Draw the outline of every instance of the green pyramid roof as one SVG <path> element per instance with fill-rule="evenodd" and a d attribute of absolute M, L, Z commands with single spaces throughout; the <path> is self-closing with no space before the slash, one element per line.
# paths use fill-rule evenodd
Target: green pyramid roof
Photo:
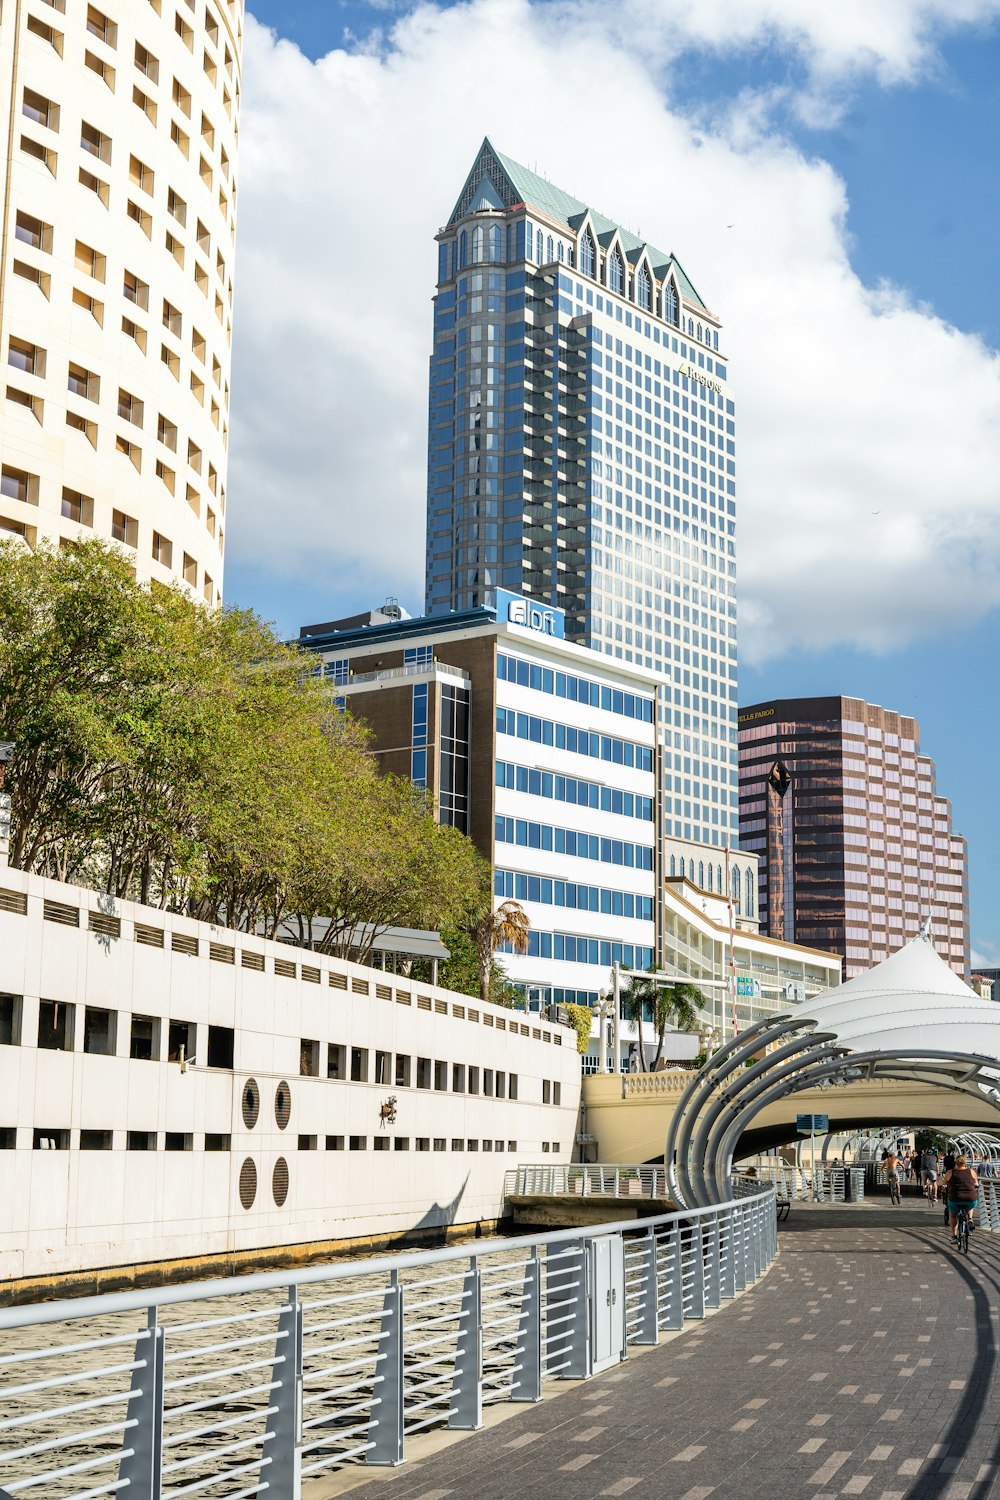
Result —
<path fill-rule="evenodd" d="M 454 223 L 468 212 L 468 201 L 484 175 L 488 176 L 507 208 L 523 203 L 538 210 L 576 232 L 587 215 L 599 240 L 606 245 L 616 232 L 629 261 L 634 264 L 644 249 L 648 254 L 655 274 L 661 281 L 671 269 L 683 296 L 702 306 L 706 305 L 673 253 L 663 252 L 529 169 L 498 152 L 486 137 L 453 211 L 449 223 Z"/>

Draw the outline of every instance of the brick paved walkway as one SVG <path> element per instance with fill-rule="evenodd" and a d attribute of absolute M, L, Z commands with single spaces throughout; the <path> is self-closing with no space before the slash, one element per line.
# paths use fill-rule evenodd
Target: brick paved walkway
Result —
<path fill-rule="evenodd" d="M 352 1490 L 352 1500 L 582 1500 L 629 1495 L 631 1500 L 705 1500 L 768 1495 L 783 1500 L 863 1495 L 868 1500 L 981 1500 L 1000 1495 L 1000 1387 L 996 1380 L 1000 1278 L 1000 1237 L 977 1231 L 968 1260 L 949 1253 L 938 1213 L 925 1207 L 836 1209 L 796 1206 L 781 1234 L 779 1261 L 758 1287 L 682 1337 L 438 1453 Z"/>

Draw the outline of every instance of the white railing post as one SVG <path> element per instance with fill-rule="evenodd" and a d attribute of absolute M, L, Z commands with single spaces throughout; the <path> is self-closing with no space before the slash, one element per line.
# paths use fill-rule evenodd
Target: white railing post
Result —
<path fill-rule="evenodd" d="M 720 1244 L 720 1218 L 718 1212 L 712 1215 L 707 1225 L 707 1235 L 708 1239 L 705 1284 L 705 1305 L 710 1308 L 717 1308 L 721 1305 Z"/>
<path fill-rule="evenodd" d="M 682 1248 L 679 1223 L 675 1221 L 664 1236 L 659 1237 L 659 1244 L 664 1247 L 665 1270 L 660 1279 L 663 1309 L 660 1319 L 660 1326 L 666 1330 L 675 1331 L 683 1328 L 683 1281 Z"/>
<path fill-rule="evenodd" d="M 550 1269 L 550 1255 L 546 1260 L 546 1327 L 553 1330 L 548 1339 L 546 1364 L 559 1379 L 584 1379 L 589 1373 L 588 1348 L 589 1324 L 589 1285 L 587 1243 L 583 1239 L 559 1246 L 557 1266 Z"/>
<path fill-rule="evenodd" d="M 367 1454 L 367 1463 L 374 1465 L 396 1465 L 404 1461 L 404 1360 L 403 1337 L 403 1292 L 398 1280 L 398 1270 L 390 1272 L 390 1284 L 384 1295 L 372 1406 L 372 1414 L 369 1424 L 369 1439 L 373 1445 Z"/>
<path fill-rule="evenodd" d="M 537 1247 L 533 1247 L 525 1267 L 521 1298 L 520 1320 L 518 1330 L 515 1376 L 514 1386 L 511 1398 L 512 1402 L 536 1402 L 541 1400 L 542 1366 L 541 1268 Z"/>
<path fill-rule="evenodd" d="M 127 1418 L 138 1423 L 125 1434 L 125 1442 L 129 1445 L 123 1452 L 118 1471 L 119 1484 L 136 1500 L 160 1500 L 161 1489 L 163 1413 L 164 1330 L 158 1326 L 157 1308 L 149 1307 L 146 1330 L 138 1336 L 135 1352 L 136 1367 L 133 1371 L 127 1410 Z"/>
<path fill-rule="evenodd" d="M 287 1302 L 280 1313 L 272 1372 L 271 1402 L 278 1407 L 273 1420 L 271 1441 L 264 1445 L 260 1474 L 261 1483 L 266 1482 L 267 1494 L 278 1500 L 301 1500 L 302 1342 L 302 1310 L 296 1286 L 288 1287 Z"/>
<path fill-rule="evenodd" d="M 473 1256 L 463 1283 L 461 1311 L 459 1321 L 452 1385 L 452 1408 L 448 1418 L 449 1429 L 476 1430 L 482 1426 L 482 1330 L 481 1277 L 477 1258 Z"/>
<path fill-rule="evenodd" d="M 705 1315 L 705 1254 L 703 1222 L 700 1217 L 692 1226 L 690 1240 L 692 1260 L 692 1292 L 690 1316 L 694 1319 L 702 1319 Z"/>
<path fill-rule="evenodd" d="M 735 1259 L 736 1209 L 730 1208 L 725 1211 L 725 1232 L 722 1250 L 721 1279 L 721 1296 L 727 1300 L 733 1299 L 736 1293 Z"/>
<path fill-rule="evenodd" d="M 655 1345 L 658 1341 L 658 1279 L 656 1238 L 654 1229 L 648 1229 L 641 1239 L 642 1255 L 639 1265 L 640 1284 L 639 1307 L 639 1328 L 632 1341 L 638 1345 Z"/>

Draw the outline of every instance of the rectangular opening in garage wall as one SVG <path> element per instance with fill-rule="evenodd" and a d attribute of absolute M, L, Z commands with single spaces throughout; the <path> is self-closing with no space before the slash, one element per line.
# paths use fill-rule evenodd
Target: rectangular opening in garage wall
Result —
<path fill-rule="evenodd" d="M 160 1050 L 160 1019 L 134 1014 L 131 1019 L 130 1048 L 129 1057 L 134 1060 L 159 1060 Z"/>
<path fill-rule="evenodd" d="M 22 997 L 11 994 L 0 994 L 0 1045 L 20 1046 L 21 1030 Z"/>
<path fill-rule="evenodd" d="M 73 1034 L 74 1006 L 55 1001 L 41 1000 L 39 1008 L 38 1047 L 43 1050 L 72 1050 Z"/>

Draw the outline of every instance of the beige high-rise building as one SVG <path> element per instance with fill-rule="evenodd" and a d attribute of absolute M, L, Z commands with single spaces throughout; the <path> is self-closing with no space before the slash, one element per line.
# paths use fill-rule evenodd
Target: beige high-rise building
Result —
<path fill-rule="evenodd" d="M 140 579 L 180 580 L 213 605 L 221 596 L 224 553 L 243 0 L 40 0 L 7 0 L 0 8 L 0 108 L 6 132 L 0 267 L 0 357 L 3 361 L 0 409 L 0 535 L 56 543 L 92 535 L 113 539 L 129 551 Z"/>

